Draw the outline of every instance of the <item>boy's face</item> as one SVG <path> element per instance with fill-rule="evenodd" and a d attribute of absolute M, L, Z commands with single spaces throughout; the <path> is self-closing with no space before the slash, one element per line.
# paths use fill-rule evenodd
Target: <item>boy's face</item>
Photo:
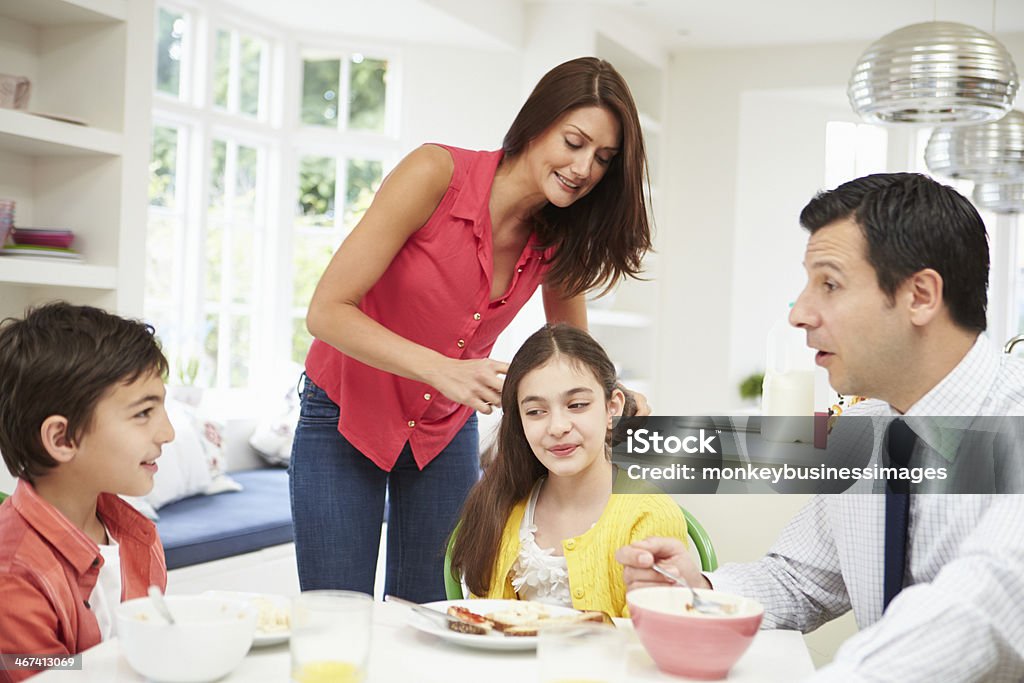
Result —
<path fill-rule="evenodd" d="M 174 439 L 174 432 L 164 408 L 165 388 L 161 377 L 153 371 L 142 375 L 130 384 L 119 383 L 106 393 L 96 405 L 91 423 L 79 440 L 72 463 L 77 473 L 91 489 L 101 492 L 134 496 L 144 495 L 151 490 L 162 445 Z"/>

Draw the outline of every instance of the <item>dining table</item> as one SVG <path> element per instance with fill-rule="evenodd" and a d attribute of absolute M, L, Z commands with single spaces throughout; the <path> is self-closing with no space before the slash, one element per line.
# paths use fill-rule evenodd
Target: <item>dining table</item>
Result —
<path fill-rule="evenodd" d="M 479 681 L 489 683 L 533 683 L 539 679 L 536 651 L 500 651 L 466 648 L 413 628 L 410 609 L 393 603 L 376 602 L 373 609 L 372 643 L 366 683 L 450 683 L 454 681 Z M 758 633 L 750 647 L 733 668 L 726 680 L 732 682 L 796 681 L 813 673 L 814 668 L 802 635 L 797 631 L 763 630 Z M 144 683 L 147 679 L 133 671 L 121 653 L 118 639 L 114 637 L 84 652 L 81 670 L 50 670 L 30 679 L 35 683 L 74 681 L 78 683 Z M 252 648 L 236 669 L 220 681 L 226 683 L 287 683 L 290 671 L 289 647 L 286 643 Z M 624 680 L 633 683 L 684 681 L 688 679 L 660 672 L 641 645 L 629 619 L 615 619 L 616 624 L 627 636 L 627 674 Z"/>

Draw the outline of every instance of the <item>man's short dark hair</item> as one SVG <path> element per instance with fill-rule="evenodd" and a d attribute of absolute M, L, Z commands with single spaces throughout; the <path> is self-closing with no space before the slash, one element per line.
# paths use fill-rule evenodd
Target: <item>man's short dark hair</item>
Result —
<path fill-rule="evenodd" d="M 128 384 L 150 372 L 166 375 L 167 363 L 150 325 L 116 316 L 97 308 L 58 302 L 29 309 L 23 319 L 8 318 L 0 322 L 0 451 L 9 471 L 16 477 L 31 481 L 59 463 L 48 454 L 42 443 L 40 428 L 47 416 L 60 415 L 68 420 L 67 434 L 74 444 L 89 430 L 97 403 L 117 384 Z"/>
<path fill-rule="evenodd" d="M 989 253 L 987 235 L 983 221 L 974 206 L 960 193 L 921 174 L 905 173 L 886 173 L 866 176 L 845 183 L 832 190 L 817 194 L 800 213 L 800 224 L 812 233 L 836 221 L 851 218 L 860 228 L 867 242 L 867 259 L 874 269 L 880 289 L 893 301 L 898 287 L 911 275 L 925 268 L 932 268 L 941 275 L 943 282 L 943 298 L 955 324 L 964 329 L 981 332 L 987 328 L 986 318 Z"/>

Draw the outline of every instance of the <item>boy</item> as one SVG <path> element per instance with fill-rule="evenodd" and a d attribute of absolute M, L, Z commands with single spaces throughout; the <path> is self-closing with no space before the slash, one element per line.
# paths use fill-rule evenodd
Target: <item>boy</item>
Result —
<path fill-rule="evenodd" d="M 143 596 L 150 585 L 166 586 L 166 571 L 163 550 L 154 525 L 116 495 L 140 496 L 150 491 L 162 446 L 175 436 L 164 409 L 166 361 L 148 325 L 114 316 L 98 309 L 58 302 L 29 310 L 24 319 L 7 319 L 0 323 L 0 451 L 10 472 L 19 479 L 14 493 L 0 508 L 0 654 L 63 655 L 79 653 L 114 634 L 114 610 L 122 600 Z M 13 669 L 9 660 L 0 667 L 0 681 L 17 681 L 32 673 Z"/>

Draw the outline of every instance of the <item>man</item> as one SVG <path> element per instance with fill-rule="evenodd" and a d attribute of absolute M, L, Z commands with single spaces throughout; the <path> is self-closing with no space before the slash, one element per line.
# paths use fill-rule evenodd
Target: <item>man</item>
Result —
<path fill-rule="evenodd" d="M 792 519 L 768 554 L 758 562 L 728 565 L 702 576 L 678 539 L 650 538 L 617 551 L 629 589 L 664 581 L 649 568 L 655 561 L 695 585 L 753 597 L 765 605 L 764 627 L 810 631 L 853 608 L 861 631 L 841 646 L 832 664 L 816 673 L 814 680 L 1013 681 L 1024 679 L 1024 498 L 1016 495 L 909 495 L 890 486 L 885 495 L 817 495 Z M 919 174 L 868 175 L 816 196 L 801 212 L 800 223 L 811 232 L 803 262 L 809 280 L 791 312 L 790 323 L 805 330 L 818 364 L 827 369 L 831 385 L 840 393 L 873 396 L 843 414 L 893 416 L 884 435 L 886 458 L 907 460 L 929 444 L 906 426 L 923 416 L 1024 415 L 1024 362 L 1000 355 L 984 335 L 989 257 L 984 225 L 973 207 L 962 195 Z"/>

